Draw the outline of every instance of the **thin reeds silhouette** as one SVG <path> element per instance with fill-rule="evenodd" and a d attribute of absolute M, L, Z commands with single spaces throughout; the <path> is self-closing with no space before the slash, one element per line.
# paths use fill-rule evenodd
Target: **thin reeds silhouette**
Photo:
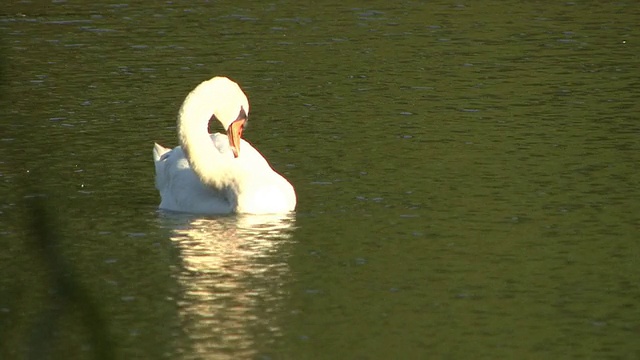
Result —
<path fill-rule="evenodd" d="M 49 302 L 45 308 L 38 316 L 33 325 L 28 345 L 28 359 L 47 359 L 53 347 L 53 334 L 60 322 L 61 317 L 74 315 L 81 320 L 84 329 L 95 358 L 105 360 L 114 358 L 114 350 L 105 320 L 92 297 L 77 279 L 73 268 L 68 260 L 64 258 L 59 250 L 60 243 L 52 215 L 47 210 L 46 199 L 42 196 L 31 196 L 24 200 L 30 215 L 28 227 L 33 251 L 42 261 L 48 274 L 52 290 L 49 296 Z"/>

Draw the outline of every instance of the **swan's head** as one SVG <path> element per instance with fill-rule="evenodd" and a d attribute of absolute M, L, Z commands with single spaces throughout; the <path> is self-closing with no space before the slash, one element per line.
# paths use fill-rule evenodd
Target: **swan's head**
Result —
<path fill-rule="evenodd" d="M 240 145 L 240 141 L 244 127 L 247 122 L 248 115 L 245 109 L 242 105 L 238 114 L 235 120 L 233 120 L 227 127 L 226 125 L 228 140 L 229 138 L 229 144 L 233 152 L 235 158 L 239 157 Z"/>
<path fill-rule="evenodd" d="M 229 144 L 236 159 L 239 155 L 240 147 L 240 141 L 243 129 L 247 121 L 249 112 L 249 104 L 246 96 L 237 83 L 225 77 L 215 77 L 211 79 L 203 82 L 187 97 L 198 99 L 195 102 L 200 111 L 208 113 L 205 115 L 209 119 L 216 118 L 222 125 L 226 131 L 229 140 Z M 189 100 L 185 103 L 191 103 Z"/>
<path fill-rule="evenodd" d="M 248 118 L 249 108 L 248 99 L 237 83 L 225 77 L 214 77 L 208 81 L 210 88 L 213 104 L 213 115 L 222 125 L 226 131 L 229 140 L 229 144 L 236 159 L 239 155 L 240 149 L 240 141 L 244 127 Z"/>

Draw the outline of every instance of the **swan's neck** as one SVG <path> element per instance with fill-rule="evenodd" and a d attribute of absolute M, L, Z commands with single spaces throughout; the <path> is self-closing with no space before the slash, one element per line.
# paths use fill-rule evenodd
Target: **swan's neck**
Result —
<path fill-rule="evenodd" d="M 221 157 L 229 154 L 221 154 L 215 146 L 212 141 L 208 131 L 208 125 L 213 113 L 212 104 L 212 99 L 202 87 L 198 87 L 191 93 L 186 98 L 179 112 L 177 124 L 180 143 L 192 169 L 204 184 L 219 189 L 224 188 L 231 180 L 226 177 L 226 172 L 224 168 L 225 161 L 216 161 L 216 157 Z"/>

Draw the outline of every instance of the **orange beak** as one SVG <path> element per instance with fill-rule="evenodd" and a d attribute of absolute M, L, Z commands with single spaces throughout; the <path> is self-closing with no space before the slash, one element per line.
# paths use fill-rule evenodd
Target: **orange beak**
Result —
<path fill-rule="evenodd" d="M 244 124 L 247 119 L 238 119 L 232 123 L 229 127 L 227 131 L 228 138 L 229 140 L 229 144 L 233 152 L 235 158 L 239 157 L 240 145 L 240 141 L 242 134 Z"/>

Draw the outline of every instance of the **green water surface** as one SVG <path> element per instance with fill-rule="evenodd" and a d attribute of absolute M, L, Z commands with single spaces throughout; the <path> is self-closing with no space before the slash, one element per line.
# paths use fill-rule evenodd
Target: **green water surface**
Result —
<path fill-rule="evenodd" d="M 0 358 L 5 359 L 145 359 L 640 359 L 640 117 L 639 95 L 640 7 L 634 2 L 443 1 L 283 2 L 95 2 L 53 1 L 9 2 L 0 11 L 2 51 L 0 195 Z M 296 187 L 299 208 L 289 216 L 205 217 L 159 213 L 151 153 L 153 142 L 176 146 L 175 117 L 184 96 L 200 81 L 223 74 L 239 82 L 251 101 L 250 125 L 243 135 Z"/>

